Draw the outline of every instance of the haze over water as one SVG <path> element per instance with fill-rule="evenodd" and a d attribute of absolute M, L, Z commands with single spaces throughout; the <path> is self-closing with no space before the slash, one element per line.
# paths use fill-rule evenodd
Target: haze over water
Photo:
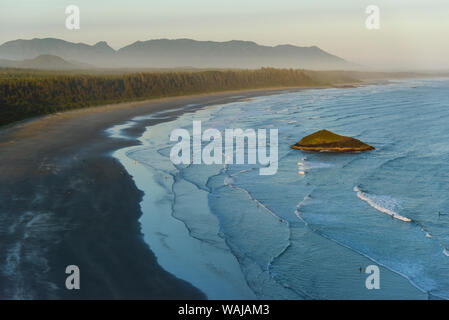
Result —
<path fill-rule="evenodd" d="M 120 150 L 115 153 L 133 177 L 139 189 L 144 191 L 141 222 L 144 238 L 156 255 L 162 267 L 199 288 L 210 298 L 336 299 L 449 298 L 449 197 L 449 175 L 447 171 L 449 160 L 449 79 L 410 80 L 350 89 L 314 89 L 270 96 L 219 106 L 212 106 L 193 113 L 187 113 L 172 121 L 150 126 L 140 140 L 143 145 Z M 203 128 L 279 129 L 279 169 L 275 176 L 260 176 L 256 165 L 206 165 L 174 166 L 168 158 L 173 143 L 169 141 L 170 132 L 176 128 L 192 129 L 192 120 L 202 120 Z M 327 129 L 340 134 L 354 137 L 376 147 L 374 151 L 350 154 L 322 153 L 307 153 L 288 147 L 304 136 L 321 129 Z M 367 274 L 359 270 L 373 264 L 380 266 L 380 290 L 368 290 L 364 287 Z M 116 127 L 114 132 L 118 138 L 122 127 Z M 140 119 L 135 119 L 124 127 L 135 125 Z M 150 117 L 165 118 L 163 112 Z"/>

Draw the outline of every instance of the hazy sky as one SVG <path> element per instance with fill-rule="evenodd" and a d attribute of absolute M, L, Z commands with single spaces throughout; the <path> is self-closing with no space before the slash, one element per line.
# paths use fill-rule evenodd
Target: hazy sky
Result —
<path fill-rule="evenodd" d="M 134 41 L 161 38 L 186 38 L 221 41 L 232 40 L 251 40 L 263 45 L 292 44 L 302 46 L 316 45 L 325 50 L 353 62 L 369 66 L 385 68 L 412 68 L 417 69 L 442 68 L 449 69 L 449 0 L 314 0 L 310 1 L 296 0 L 107 0 L 39 0 L 0 0 L 0 43 L 19 38 L 25 39 L 49 37 L 61 38 L 70 41 L 92 44 L 105 39 L 115 50 Z M 81 13 L 81 29 L 70 31 L 65 28 L 65 7 L 71 4 L 79 6 Z M 380 30 L 368 30 L 365 26 L 366 15 L 365 10 L 368 5 L 377 5 L 380 9 Z"/>

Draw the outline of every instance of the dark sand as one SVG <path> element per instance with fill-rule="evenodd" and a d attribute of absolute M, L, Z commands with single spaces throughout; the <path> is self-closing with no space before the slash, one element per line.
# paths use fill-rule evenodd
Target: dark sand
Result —
<path fill-rule="evenodd" d="M 193 104 L 199 104 L 187 110 L 171 112 L 172 120 L 182 113 L 196 110 L 207 105 L 227 103 L 259 96 L 301 89 L 281 89 L 244 91 L 161 99 L 135 103 L 126 103 L 85 109 L 47 116 L 18 124 L 0 131 L 0 299 L 204 299 L 205 295 L 185 281 L 178 279 L 160 267 L 154 255 L 143 240 L 138 219 L 141 215 L 140 204 L 142 194 L 121 164 L 111 157 L 111 151 L 138 143 L 138 141 L 109 138 L 104 130 L 134 117 Z M 69 291 L 65 287 L 65 267 L 72 264 L 79 266 L 81 275 L 81 289 Z M 147 120 L 126 132 L 132 137 L 140 137 L 146 126 L 166 120 Z"/>

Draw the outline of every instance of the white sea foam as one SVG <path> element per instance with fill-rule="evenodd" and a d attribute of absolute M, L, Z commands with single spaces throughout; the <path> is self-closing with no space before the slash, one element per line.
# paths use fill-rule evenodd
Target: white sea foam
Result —
<path fill-rule="evenodd" d="M 296 208 L 295 213 L 297 212 L 299 215 L 299 210 L 305 205 L 306 205 L 309 200 L 311 199 L 311 195 L 309 194 L 305 196 L 302 201 L 297 204 Z"/>
<path fill-rule="evenodd" d="M 447 249 L 445 248 L 443 249 L 443 253 L 445 256 L 449 256 L 449 253 Z"/>
<path fill-rule="evenodd" d="M 233 181 L 232 177 L 228 176 L 226 176 L 223 183 L 224 185 L 228 185 L 233 183 Z"/>
<path fill-rule="evenodd" d="M 227 186 L 241 191 L 247 195 L 250 200 L 254 201 L 257 205 L 259 207 L 261 207 L 267 211 L 265 212 L 267 212 L 274 217 L 282 221 L 285 221 L 280 217 L 277 214 L 271 210 L 260 201 L 258 199 L 254 198 L 252 194 L 247 190 L 238 186 L 228 183 Z"/>
<path fill-rule="evenodd" d="M 333 164 L 322 162 L 314 162 L 306 161 L 308 162 L 304 162 L 302 166 L 305 168 L 303 169 L 322 169 L 334 167 L 336 166 Z"/>
<path fill-rule="evenodd" d="M 394 210 L 398 205 L 397 201 L 390 197 L 386 196 L 371 195 L 367 193 L 362 191 L 356 186 L 352 189 L 356 192 L 358 198 L 368 203 L 370 206 L 379 211 L 387 214 L 396 219 L 406 222 L 411 222 L 411 219 L 400 215 Z"/>
<path fill-rule="evenodd" d="M 106 130 L 110 137 L 114 138 L 127 139 L 131 139 L 123 133 L 123 131 L 132 127 L 136 125 L 137 124 L 133 121 L 128 121 L 122 124 L 116 125 Z"/>

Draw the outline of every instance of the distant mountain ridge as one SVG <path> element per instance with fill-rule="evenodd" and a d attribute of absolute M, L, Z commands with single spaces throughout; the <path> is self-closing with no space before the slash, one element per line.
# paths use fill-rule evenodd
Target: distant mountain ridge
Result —
<path fill-rule="evenodd" d="M 89 45 L 82 43 L 74 43 L 59 39 L 51 38 L 40 39 L 36 38 L 31 40 L 15 40 L 6 42 L 0 46 L 0 58 L 14 60 L 18 60 L 33 59 L 41 55 L 50 55 L 57 56 L 66 60 L 73 60 L 93 65 L 94 66 L 101 66 L 104 60 L 111 61 L 115 58 L 116 51 L 108 46 L 106 42 L 99 42 L 94 45 Z"/>
<path fill-rule="evenodd" d="M 31 59 L 19 60 L 21 61 L 14 60 L 0 59 L 0 67 L 11 68 L 16 68 L 39 69 L 45 69 L 49 70 L 53 69 L 58 70 L 68 70 L 85 69 L 89 69 L 93 67 L 89 65 L 75 61 L 67 61 L 57 56 L 51 55 L 40 55 L 35 58 Z"/>
<path fill-rule="evenodd" d="M 33 59 L 40 55 L 52 55 L 60 57 L 66 60 L 72 60 L 98 67 L 109 68 L 109 67 L 132 68 L 144 67 L 149 68 L 169 68 L 182 67 L 205 68 L 249 68 L 272 67 L 284 68 L 325 69 L 352 69 L 356 66 L 315 46 L 307 47 L 302 47 L 290 45 L 266 46 L 259 45 L 255 42 L 235 40 L 223 42 L 207 41 L 199 41 L 188 39 L 178 39 L 174 40 L 162 39 L 135 42 L 116 51 L 103 41 L 90 45 L 82 43 L 74 43 L 59 39 L 52 38 L 36 39 L 28 40 L 15 40 L 6 42 L 0 46 L 0 58 L 14 60 Z"/>

